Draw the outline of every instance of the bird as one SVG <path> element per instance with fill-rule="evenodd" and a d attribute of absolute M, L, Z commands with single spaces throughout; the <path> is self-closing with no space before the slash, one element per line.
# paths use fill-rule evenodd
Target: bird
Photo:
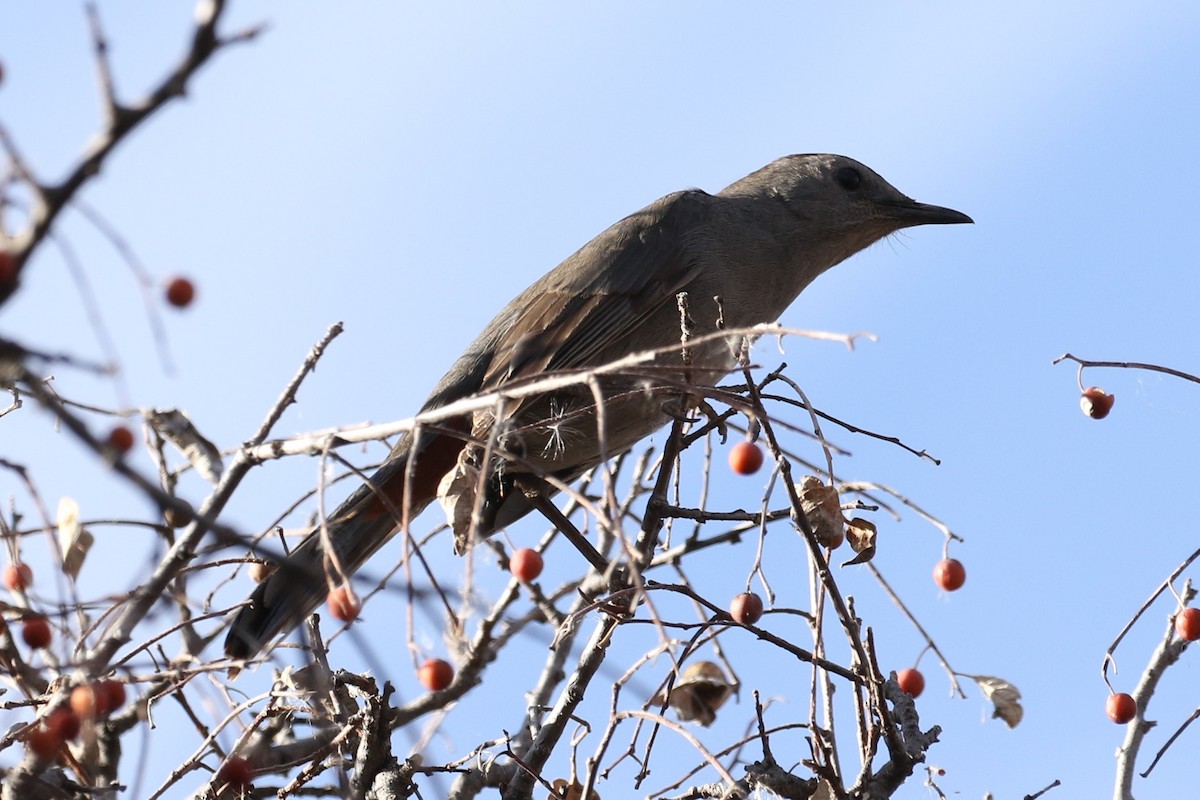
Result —
<path fill-rule="evenodd" d="M 823 272 L 898 230 L 920 225 L 973 223 L 960 211 L 914 201 L 861 162 L 836 154 L 796 154 L 779 158 L 714 194 L 695 188 L 671 193 L 614 223 L 519 294 L 494 317 L 438 382 L 420 410 L 426 413 L 471 396 L 509 388 L 546 375 L 594 369 L 635 353 L 656 351 L 652 367 L 633 374 L 603 373 L 600 379 L 522 396 L 485 410 L 452 417 L 402 436 L 381 465 L 323 523 L 286 556 L 237 611 L 223 645 L 230 660 L 249 660 L 309 615 L 328 594 L 333 575 L 351 575 L 410 519 L 464 485 L 485 487 L 481 498 L 466 490 L 473 530 L 455 532 L 458 550 L 517 521 L 551 493 L 543 478 L 566 482 L 635 445 L 677 417 L 680 380 L 712 384 L 738 366 L 737 348 L 715 333 L 773 322 Z M 681 347 L 681 294 L 686 301 L 686 327 L 695 347 Z"/>

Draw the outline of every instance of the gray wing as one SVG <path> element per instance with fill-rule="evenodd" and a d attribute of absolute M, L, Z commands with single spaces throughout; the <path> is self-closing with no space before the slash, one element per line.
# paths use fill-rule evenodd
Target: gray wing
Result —
<path fill-rule="evenodd" d="M 490 364 L 482 379 L 482 390 L 492 389 L 514 379 L 534 377 L 551 371 L 594 366 L 631 351 L 630 341 L 644 341 L 638 330 L 665 306 L 674 307 L 676 294 L 687 287 L 701 270 L 690 244 L 707 215 L 709 196 L 700 191 L 674 193 L 611 226 L 513 301 L 502 336 L 497 336 Z"/>
<path fill-rule="evenodd" d="M 550 371 L 594 366 L 630 351 L 629 341 L 646 339 L 637 335 L 640 327 L 666 305 L 674 306 L 676 294 L 690 284 L 702 269 L 691 246 L 695 231 L 706 221 L 711 197 L 699 189 L 671 194 L 614 224 L 520 294 L 496 316 L 438 384 L 427 401 L 426 409 L 446 404 L 481 391 L 492 390 L 512 380 L 540 375 Z"/>

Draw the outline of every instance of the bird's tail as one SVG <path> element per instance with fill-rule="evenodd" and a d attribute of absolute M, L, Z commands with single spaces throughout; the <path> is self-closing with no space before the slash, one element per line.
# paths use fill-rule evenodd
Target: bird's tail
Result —
<path fill-rule="evenodd" d="M 405 512 L 414 519 L 436 496 L 439 479 L 453 463 L 463 443 L 453 437 L 434 436 L 420 444 L 420 456 L 412 475 L 407 475 L 411 449 L 407 436 L 368 482 L 351 494 L 326 521 L 327 537 L 319 530 L 309 535 L 257 588 L 235 617 L 225 641 L 225 654 L 233 659 L 247 659 L 257 654 L 278 634 L 292 629 L 317 607 L 337 584 L 338 569 L 348 577 L 389 540 L 401 525 L 400 514 Z M 337 569 L 326 552 L 326 542 L 330 542 L 337 557 Z"/>

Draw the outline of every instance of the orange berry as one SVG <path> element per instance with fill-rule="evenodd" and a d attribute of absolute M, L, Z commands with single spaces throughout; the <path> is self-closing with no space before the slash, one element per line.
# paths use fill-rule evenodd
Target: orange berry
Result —
<path fill-rule="evenodd" d="M 754 442 L 742 441 L 732 447 L 728 456 L 729 464 L 732 471 L 740 475 L 751 475 L 757 472 L 763 465 L 764 458 L 761 448 Z"/>
<path fill-rule="evenodd" d="M 103 679 L 84 685 L 77 686 L 72 690 L 69 701 L 71 709 L 81 718 L 91 718 L 102 717 L 124 705 L 127 697 L 125 685 L 121 681 L 114 679 Z"/>
<path fill-rule="evenodd" d="M 327 604 L 333 617 L 344 622 L 350 622 L 357 619 L 362 607 L 362 602 L 348 584 L 343 584 L 330 592 L 327 597 Z"/>
<path fill-rule="evenodd" d="M 102 714 L 100 694 L 97 690 L 97 684 L 80 685 L 73 688 L 69 700 L 70 707 L 79 718 L 86 719 L 93 719 Z"/>
<path fill-rule="evenodd" d="M 1136 715 L 1137 708 L 1134 700 L 1128 693 L 1117 693 L 1109 696 L 1106 702 L 1106 715 L 1114 722 L 1118 724 L 1125 724 L 1132 720 Z"/>
<path fill-rule="evenodd" d="M 1190 641 L 1194 641 L 1200 638 L 1200 608 L 1188 607 L 1180 611 L 1177 615 L 1175 621 L 1175 628 L 1180 638 Z"/>
<path fill-rule="evenodd" d="M 31 568 L 23 562 L 17 561 L 6 566 L 4 570 L 3 579 L 5 586 L 12 591 L 24 591 L 33 583 L 33 573 Z"/>
<path fill-rule="evenodd" d="M 911 695 L 914 699 L 920 696 L 925 686 L 925 680 L 921 672 L 915 668 L 908 668 L 899 671 L 897 674 L 897 681 L 901 690 Z"/>
<path fill-rule="evenodd" d="M 510 572 L 519 580 L 525 583 L 530 583 L 540 575 L 544 567 L 544 560 L 539 552 L 530 548 L 522 548 L 515 551 L 510 558 L 509 565 Z"/>
<path fill-rule="evenodd" d="M 454 679 L 454 670 L 452 665 L 443 659 L 427 659 L 418 670 L 418 678 L 422 685 L 432 691 L 439 691 L 448 687 Z"/>
<path fill-rule="evenodd" d="M 1095 419 L 1104 419 L 1112 409 L 1115 399 L 1115 395 L 1109 395 L 1102 388 L 1093 386 L 1085 389 L 1080 399 L 1081 410 L 1089 417 Z"/>
<path fill-rule="evenodd" d="M 936 584 L 946 591 L 956 591 L 964 585 L 966 576 L 965 567 L 956 559 L 943 559 L 935 565 L 933 575 Z"/>

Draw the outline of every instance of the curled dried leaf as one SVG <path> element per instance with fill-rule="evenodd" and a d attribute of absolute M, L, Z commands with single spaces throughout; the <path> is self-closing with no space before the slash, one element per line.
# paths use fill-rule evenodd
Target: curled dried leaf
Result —
<path fill-rule="evenodd" d="M 844 563 L 843 566 L 865 563 L 873 557 L 876 551 L 876 544 L 877 530 L 875 524 L 867 520 L 855 517 L 846 523 L 846 535 L 851 547 L 856 555 Z"/>
<path fill-rule="evenodd" d="M 688 666 L 669 694 L 666 699 L 682 721 L 696 721 L 707 727 L 715 720 L 716 712 L 728 699 L 733 690 L 732 685 L 719 666 L 712 661 L 698 661 Z M 660 692 L 650 701 L 655 704 L 662 704 L 664 700 Z"/>
<path fill-rule="evenodd" d="M 1017 727 L 1023 717 L 1023 709 L 1019 701 L 1021 696 L 1019 691 L 1014 685 L 1003 679 L 993 676 L 978 675 L 970 676 L 994 705 L 994 711 L 993 716 L 1002 719 L 1011 728 Z"/>
<path fill-rule="evenodd" d="M 460 554 L 466 551 L 472 544 L 472 518 L 476 504 L 477 490 L 479 483 L 479 469 L 471 461 L 470 448 L 464 448 L 461 452 L 456 466 L 442 478 L 437 491 L 438 500 L 445 514 L 447 522 L 453 532 L 455 552 Z"/>
<path fill-rule="evenodd" d="M 839 495 L 836 489 L 823 483 L 820 479 L 810 475 L 803 478 L 799 487 L 802 509 L 817 539 L 823 546 L 835 548 L 842 543 L 844 536 L 844 520 L 841 512 Z"/>

